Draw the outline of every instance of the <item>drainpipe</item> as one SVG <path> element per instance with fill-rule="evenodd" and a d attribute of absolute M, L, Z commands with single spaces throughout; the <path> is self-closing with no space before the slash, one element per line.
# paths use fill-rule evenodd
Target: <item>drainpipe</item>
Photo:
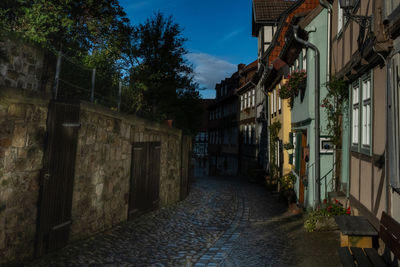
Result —
<path fill-rule="evenodd" d="M 327 72 L 326 77 L 326 81 L 329 82 L 330 80 L 330 71 L 331 51 L 331 44 L 330 40 L 331 36 L 331 27 L 332 9 L 331 5 L 324 0 L 319 0 L 320 5 L 324 8 L 327 9 L 328 14 L 327 19 L 327 61 L 326 68 Z M 336 177 L 339 177 L 340 174 L 337 174 L 337 163 L 336 161 L 337 157 L 337 153 L 338 153 L 336 149 L 334 149 L 333 154 L 333 167 L 332 165 L 333 171 L 332 176 L 335 182 L 333 190 L 338 191 L 339 191 L 338 185 L 339 187 L 340 185 L 336 182 Z M 343 152 L 338 152 L 341 153 Z"/>
<path fill-rule="evenodd" d="M 332 9 L 329 3 L 325 2 L 325 0 L 319 0 L 320 5 L 326 9 L 328 9 L 328 12 L 331 13 Z"/>
<path fill-rule="evenodd" d="M 385 102 L 386 100 L 386 134 L 385 151 L 384 153 L 385 157 L 384 161 L 385 169 L 386 190 L 385 209 L 386 213 L 390 214 L 388 208 L 389 210 L 389 193 L 390 195 L 389 187 L 390 183 L 389 179 L 388 152 L 388 142 L 389 138 L 388 115 L 389 111 L 388 98 L 388 90 L 390 82 L 389 72 L 388 70 L 387 61 L 383 55 L 376 50 L 375 46 L 371 47 L 375 53 L 382 59 L 386 67 L 385 70 L 386 74 L 386 78 L 387 84 Z M 391 55 L 389 55 L 390 59 Z"/>
<path fill-rule="evenodd" d="M 315 53 L 315 97 L 314 101 L 315 109 L 315 165 L 315 184 L 316 188 L 315 190 L 316 196 L 315 205 L 319 206 L 321 202 L 320 183 L 320 152 L 319 148 L 320 144 L 320 54 L 318 48 L 313 44 L 303 39 L 298 36 L 298 30 L 299 26 L 293 26 L 294 36 L 295 40 L 307 48 L 311 48 Z"/>

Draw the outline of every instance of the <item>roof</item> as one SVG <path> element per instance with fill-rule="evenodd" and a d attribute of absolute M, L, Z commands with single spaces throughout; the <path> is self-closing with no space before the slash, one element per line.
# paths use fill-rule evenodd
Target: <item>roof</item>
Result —
<path fill-rule="evenodd" d="M 273 24 L 278 21 L 282 13 L 283 13 L 297 1 L 291 0 L 253 0 L 253 21 L 252 32 L 253 36 L 257 36 L 258 32 L 258 24 Z"/>
<path fill-rule="evenodd" d="M 294 4 L 296 1 L 284 0 L 253 0 L 253 4 L 254 20 L 256 23 L 270 21 L 277 21 L 282 13 L 287 10 L 290 6 Z"/>
<path fill-rule="evenodd" d="M 259 60 L 256 60 L 244 67 L 239 71 L 239 76 L 240 74 L 241 78 L 239 82 L 239 87 L 236 91 L 236 93 L 240 93 L 246 89 L 250 87 L 254 87 L 253 77 L 254 77 L 257 71 L 258 61 Z"/>

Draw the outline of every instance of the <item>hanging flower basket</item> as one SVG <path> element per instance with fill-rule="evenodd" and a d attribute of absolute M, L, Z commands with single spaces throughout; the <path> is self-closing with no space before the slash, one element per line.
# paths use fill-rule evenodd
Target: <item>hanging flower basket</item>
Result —
<path fill-rule="evenodd" d="M 294 71 L 289 75 L 287 76 L 288 80 L 281 88 L 278 92 L 279 96 L 283 99 L 292 99 L 298 95 L 299 91 L 303 91 L 305 89 L 306 85 L 306 81 L 307 75 L 305 70 L 302 70 L 298 71 Z"/>

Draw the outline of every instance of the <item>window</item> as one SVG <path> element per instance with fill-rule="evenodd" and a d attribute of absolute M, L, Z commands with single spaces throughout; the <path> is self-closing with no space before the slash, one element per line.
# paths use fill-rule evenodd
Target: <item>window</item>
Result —
<path fill-rule="evenodd" d="M 256 135 L 255 132 L 256 134 L 255 129 L 255 124 L 252 124 L 252 144 L 256 144 Z"/>
<path fill-rule="evenodd" d="M 277 97 L 276 93 L 276 89 L 274 89 L 273 94 L 273 99 L 274 105 L 273 103 L 274 109 L 274 115 L 276 115 L 277 108 L 276 103 Z"/>
<path fill-rule="evenodd" d="M 244 108 L 247 108 L 247 93 L 245 93 L 244 96 Z"/>
<path fill-rule="evenodd" d="M 273 119 L 274 115 L 274 94 L 272 93 L 270 98 L 271 100 L 271 116 Z"/>
<path fill-rule="evenodd" d="M 245 125 L 243 129 L 243 144 L 246 144 L 247 142 L 247 125 Z"/>
<path fill-rule="evenodd" d="M 368 77 L 362 81 L 362 145 L 367 147 L 370 146 L 371 140 L 370 132 L 371 128 L 371 81 L 369 77 Z"/>
<path fill-rule="evenodd" d="M 302 69 L 305 70 L 307 69 L 307 50 L 305 49 L 303 49 L 302 54 Z"/>
<path fill-rule="evenodd" d="M 359 130 L 358 132 L 359 126 L 359 88 L 358 83 L 353 85 L 352 94 L 352 141 L 353 145 L 357 145 L 358 143 L 358 138 Z"/>
<path fill-rule="evenodd" d="M 252 127 L 250 124 L 248 127 L 249 134 L 248 139 L 248 143 L 251 144 L 252 144 L 253 132 Z"/>
<path fill-rule="evenodd" d="M 241 95 L 240 98 L 240 110 L 243 110 L 243 95 Z"/>
<path fill-rule="evenodd" d="M 282 101 L 280 97 L 278 97 L 278 107 L 279 115 L 281 113 Z M 279 91 L 281 89 L 281 85 L 279 83 Z"/>
<path fill-rule="evenodd" d="M 352 103 L 352 123 L 351 121 L 352 129 L 352 140 L 353 150 L 370 154 L 371 136 L 372 118 L 371 114 L 372 98 L 372 81 L 370 72 L 362 77 L 352 85 L 352 97 L 351 95 Z"/>
<path fill-rule="evenodd" d="M 340 5 L 340 3 L 338 0 L 338 24 L 337 33 L 340 33 L 342 31 L 344 22 L 343 11 L 343 10 Z"/>
<path fill-rule="evenodd" d="M 254 108 L 255 104 L 255 89 L 253 89 L 252 92 L 252 105 Z"/>

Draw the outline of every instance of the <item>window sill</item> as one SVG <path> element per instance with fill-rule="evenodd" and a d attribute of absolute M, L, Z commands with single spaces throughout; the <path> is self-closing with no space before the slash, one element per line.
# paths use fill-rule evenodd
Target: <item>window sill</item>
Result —
<path fill-rule="evenodd" d="M 394 192 L 400 195 L 400 188 L 396 188 L 392 187 L 393 192 Z"/>

